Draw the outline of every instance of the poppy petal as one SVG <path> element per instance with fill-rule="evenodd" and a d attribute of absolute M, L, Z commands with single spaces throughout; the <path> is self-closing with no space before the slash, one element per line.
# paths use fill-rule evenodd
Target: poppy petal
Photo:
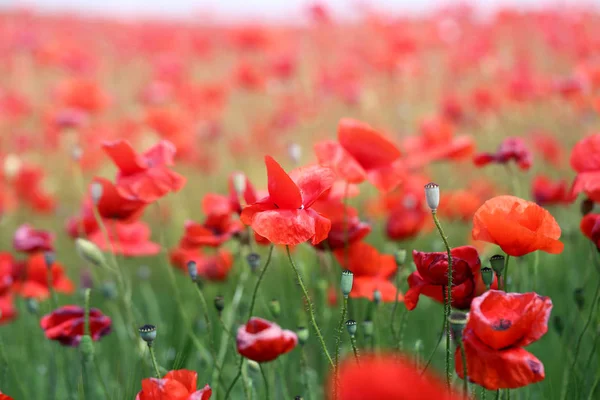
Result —
<path fill-rule="evenodd" d="M 269 196 L 271 200 L 278 208 L 285 209 L 298 209 L 302 207 L 302 196 L 299 188 L 290 177 L 276 161 L 271 156 L 265 156 L 265 163 L 267 168 Z"/>

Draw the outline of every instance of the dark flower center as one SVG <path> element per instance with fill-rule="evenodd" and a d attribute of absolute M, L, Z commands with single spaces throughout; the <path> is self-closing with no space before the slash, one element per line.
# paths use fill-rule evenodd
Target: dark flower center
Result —
<path fill-rule="evenodd" d="M 496 324 L 492 325 L 492 328 L 496 331 L 503 331 L 508 329 L 512 326 L 512 322 L 509 320 L 503 319 L 501 318 Z"/>

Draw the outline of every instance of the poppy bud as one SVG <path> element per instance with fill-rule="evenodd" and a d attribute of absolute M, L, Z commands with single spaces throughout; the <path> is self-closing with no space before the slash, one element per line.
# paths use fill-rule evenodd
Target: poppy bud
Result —
<path fill-rule="evenodd" d="M 345 298 L 349 298 L 348 297 L 352 289 L 353 283 L 353 274 L 352 272 L 348 270 L 344 270 L 342 273 L 341 282 L 340 284 L 341 290 Z"/>
<path fill-rule="evenodd" d="M 553 326 L 555 330 L 559 336 L 563 336 L 562 335 L 564 331 L 564 323 L 561 317 L 559 316 L 555 316 L 553 319 Z"/>
<path fill-rule="evenodd" d="M 97 246 L 93 243 L 85 239 L 79 238 L 75 240 L 75 245 L 79 255 L 85 260 L 88 261 L 97 266 L 101 266 L 105 265 L 105 260 L 103 254 Z"/>
<path fill-rule="evenodd" d="M 357 324 L 355 320 L 347 320 L 346 323 L 346 327 L 350 337 L 354 338 L 355 335 L 357 330 Z"/>
<path fill-rule="evenodd" d="M 190 277 L 193 282 L 196 282 L 198 275 L 197 264 L 195 261 L 191 260 L 187 262 L 187 265 L 188 273 Z"/>
<path fill-rule="evenodd" d="M 449 317 L 449 321 L 452 334 L 455 341 L 458 342 L 462 340 L 462 336 L 463 330 L 467 322 L 467 314 L 463 312 L 459 311 L 453 311 Z"/>
<path fill-rule="evenodd" d="M 139 333 L 141 338 L 142 338 L 150 347 L 155 339 L 156 339 L 157 333 L 156 327 L 153 325 L 146 324 L 139 328 Z"/>
<path fill-rule="evenodd" d="M 46 265 L 46 266 L 49 270 L 52 267 L 56 260 L 55 253 L 51 251 L 48 251 L 44 252 L 44 258 Z"/>
<path fill-rule="evenodd" d="M 395 259 L 396 265 L 398 268 L 404 264 L 406 260 L 407 255 L 407 251 L 404 249 L 400 249 L 396 251 L 394 255 Z"/>
<path fill-rule="evenodd" d="M 502 273 L 504 269 L 505 257 L 504 255 L 495 255 L 490 258 L 489 262 L 490 262 L 492 268 L 495 272 L 498 277 L 502 276 Z"/>
<path fill-rule="evenodd" d="M 103 194 L 103 188 L 101 184 L 97 182 L 95 182 L 90 185 L 90 194 L 93 204 L 97 206 Z"/>
<path fill-rule="evenodd" d="M 83 335 L 80 342 L 79 347 L 83 361 L 87 363 L 93 361 L 94 355 L 94 350 L 93 341 L 90 335 Z"/>
<path fill-rule="evenodd" d="M 15 177 L 18 172 L 20 171 L 22 163 L 19 157 L 13 154 L 10 154 L 5 157 L 4 162 L 4 174 L 7 178 L 11 179 Z"/>
<path fill-rule="evenodd" d="M 420 339 L 419 339 L 415 342 L 414 349 L 417 354 L 420 354 L 424 349 L 423 341 Z"/>
<path fill-rule="evenodd" d="M 585 303 L 584 292 L 583 288 L 576 288 L 573 293 L 575 303 L 580 311 L 583 310 Z"/>
<path fill-rule="evenodd" d="M 219 314 L 220 316 L 225 307 L 225 302 L 224 297 L 219 295 L 214 298 L 214 305 L 216 310 L 217 310 Z"/>
<path fill-rule="evenodd" d="M 587 198 L 581 202 L 580 207 L 580 211 L 583 217 L 584 216 L 588 214 L 593 211 L 594 206 L 594 202 L 591 199 Z"/>
<path fill-rule="evenodd" d="M 281 307 L 280 302 L 276 299 L 272 299 L 269 304 L 269 309 L 275 318 L 279 318 L 279 317 L 281 313 Z"/>
<path fill-rule="evenodd" d="M 301 146 L 296 143 L 291 143 L 288 148 L 288 153 L 290 157 L 290 158 L 294 164 L 299 164 L 302 154 L 302 150 Z"/>
<path fill-rule="evenodd" d="M 100 288 L 101 292 L 106 299 L 111 300 L 116 299 L 117 295 L 117 290 L 116 286 L 114 282 L 108 281 L 109 282 L 104 282 Z"/>
<path fill-rule="evenodd" d="M 436 212 L 439 205 L 440 197 L 439 185 L 435 183 L 431 182 L 424 186 L 425 190 L 425 194 L 427 203 L 432 212 Z"/>
<path fill-rule="evenodd" d="M 379 290 L 375 290 L 373 293 L 373 303 L 374 301 L 375 305 L 379 305 L 380 304 L 382 299 L 382 295 L 380 291 Z"/>
<path fill-rule="evenodd" d="M 39 309 L 39 304 L 35 298 L 27 298 L 26 301 L 26 305 L 27 309 L 30 313 L 35 315 L 38 313 Z M 1 318 L 1 314 L 0 316 Z"/>
<path fill-rule="evenodd" d="M 259 363 L 253 360 L 247 359 L 249 369 L 251 372 L 256 374 L 260 372 L 260 367 Z"/>
<path fill-rule="evenodd" d="M 488 290 L 489 290 L 492 283 L 494 279 L 494 272 L 492 268 L 487 266 L 486 267 L 482 267 L 480 271 L 482 279 Z"/>
<path fill-rule="evenodd" d="M 374 325 L 372 320 L 368 319 L 367 319 L 362 322 L 364 334 L 366 338 L 370 338 L 373 334 L 374 330 Z"/>
<path fill-rule="evenodd" d="M 309 335 L 309 330 L 305 327 L 303 326 L 299 326 L 296 331 L 296 334 L 298 338 L 299 344 L 303 346 L 308 341 Z"/>
<path fill-rule="evenodd" d="M 246 258 L 246 260 L 252 271 L 253 273 L 257 270 L 260 265 L 260 263 L 261 259 L 259 254 L 253 252 L 249 254 L 248 254 Z"/>
<path fill-rule="evenodd" d="M 244 174 L 240 172 L 237 172 L 233 174 L 233 186 L 235 191 L 238 196 L 242 196 L 246 189 L 247 183 L 246 178 Z"/>

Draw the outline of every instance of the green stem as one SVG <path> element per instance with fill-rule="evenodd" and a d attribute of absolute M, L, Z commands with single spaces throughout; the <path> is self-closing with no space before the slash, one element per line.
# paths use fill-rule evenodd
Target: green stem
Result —
<path fill-rule="evenodd" d="M 308 364 L 307 360 L 306 353 L 303 347 L 301 349 L 300 365 L 302 373 L 302 382 L 304 391 L 303 396 L 305 400 L 309 400 L 310 391 L 308 379 Z"/>
<path fill-rule="evenodd" d="M 480 394 L 481 392 L 480 398 L 481 396 L 481 400 L 485 400 L 486 398 L 486 394 L 487 392 L 485 388 L 481 387 L 481 391 Z"/>
<path fill-rule="evenodd" d="M 508 292 L 507 280 L 508 274 L 508 269 L 510 257 L 511 256 L 507 254 L 505 258 L 505 261 L 503 275 L 503 289 L 507 294 Z"/>
<path fill-rule="evenodd" d="M 396 330 L 394 323 L 399 302 L 398 297 L 400 290 L 400 273 L 403 266 L 402 264 L 398 269 L 396 276 L 395 283 L 396 287 L 395 300 L 392 312 L 390 323 L 390 330 L 392 333 L 393 338 L 395 342 L 398 342 L 398 333 Z"/>
<path fill-rule="evenodd" d="M 148 342 L 148 346 L 151 357 L 152 362 L 156 378 L 159 379 L 161 378 L 161 375 L 159 371 L 158 364 L 156 359 L 154 350 L 151 344 L 149 343 Z"/>
<path fill-rule="evenodd" d="M 270 263 L 272 256 L 274 246 L 275 245 L 271 244 L 266 262 L 263 268 L 262 269 L 257 282 L 254 289 L 252 297 L 248 314 L 248 318 L 249 320 L 252 316 L 253 312 L 257 295 L 260 285 Z"/>
<path fill-rule="evenodd" d="M 406 308 L 404 308 L 400 322 L 400 326 L 398 334 L 398 339 L 397 348 L 400 352 L 403 348 L 404 344 L 404 340 L 405 330 L 407 323 L 408 312 Z"/>
<path fill-rule="evenodd" d="M 90 335 L 91 337 L 90 326 L 89 316 L 90 312 L 90 297 L 91 289 L 87 288 L 86 288 L 84 292 L 84 334 L 86 335 Z"/>
<path fill-rule="evenodd" d="M 444 337 L 445 332 L 447 323 L 446 315 L 444 312 L 444 316 L 441 330 L 437 342 L 428 359 L 421 373 L 422 375 L 427 370 L 433 359 L 441 342 Z M 445 298 L 445 293 L 444 296 Z"/>
<path fill-rule="evenodd" d="M 359 357 L 358 348 L 357 350 L 356 340 L 354 336 L 351 336 L 350 338 L 351 344 L 353 351 L 354 356 L 357 363 L 358 364 L 360 364 Z"/>
<path fill-rule="evenodd" d="M 290 252 L 289 246 L 286 246 L 287 255 L 291 265 L 296 275 L 299 284 L 303 293 L 308 306 L 308 310 L 312 325 L 316 333 L 319 340 L 324 353 L 331 367 L 335 369 L 335 365 L 326 346 L 324 339 L 316 321 L 312 302 L 310 298 L 307 290 L 303 282 L 302 278 L 298 269 L 294 262 Z"/>
<path fill-rule="evenodd" d="M 335 372 L 335 393 L 337 394 L 339 387 L 339 380 L 338 371 L 340 350 L 341 342 L 341 338 L 345 320 L 347 309 L 348 301 L 348 297 L 344 296 L 341 315 L 336 334 L 335 360 L 334 370 Z"/>
<path fill-rule="evenodd" d="M 495 400 L 499 400 L 500 398 L 500 389 L 497 389 L 496 391 Z"/>
<path fill-rule="evenodd" d="M 463 341 L 459 339 L 459 346 L 462 360 L 463 368 L 463 393 L 465 398 L 468 398 L 468 376 L 467 363 L 466 354 Z"/>

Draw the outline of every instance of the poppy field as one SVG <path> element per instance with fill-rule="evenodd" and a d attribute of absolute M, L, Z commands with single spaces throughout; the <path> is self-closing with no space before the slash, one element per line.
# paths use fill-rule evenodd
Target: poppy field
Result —
<path fill-rule="evenodd" d="M 505 9 L 483 15 L 468 6 L 446 6 L 424 15 L 395 15 L 358 5 L 359 19 L 340 19 L 323 5 L 315 4 L 302 11 L 302 23 L 221 23 L 202 17 L 181 21 L 152 19 L 128 20 L 4 9 L 0 19 L 0 400 L 153 400 L 302 399 L 309 400 L 528 399 L 600 399 L 600 67 L 600 11 L 589 7 Z"/>

